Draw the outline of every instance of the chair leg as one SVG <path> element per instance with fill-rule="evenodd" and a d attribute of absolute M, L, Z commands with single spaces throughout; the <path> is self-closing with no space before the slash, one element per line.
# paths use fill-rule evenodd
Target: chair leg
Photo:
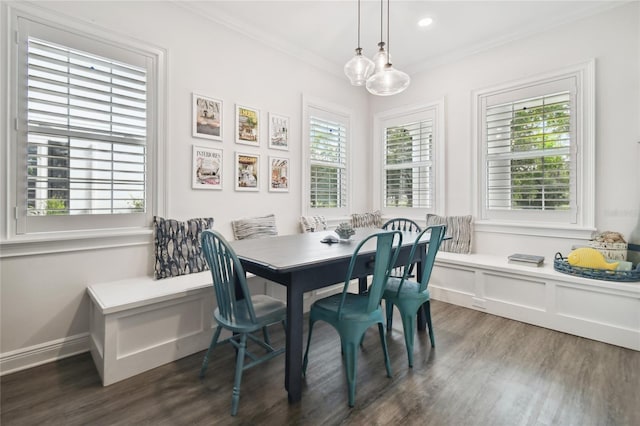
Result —
<path fill-rule="evenodd" d="M 435 346 L 435 339 L 433 331 L 431 315 L 430 308 L 430 301 L 427 301 L 423 306 L 424 308 L 429 335 L 432 348 L 436 347 Z"/>
<path fill-rule="evenodd" d="M 392 327 L 393 313 L 393 303 L 388 300 L 385 300 L 386 316 L 387 321 L 386 328 L 387 326 L 387 331 L 391 331 Z"/>
<path fill-rule="evenodd" d="M 199 376 L 201 379 L 204 378 L 209 362 L 209 357 L 216 345 L 222 330 L 222 326 L 218 326 L 215 332 L 209 347 L 205 355 Z"/>
<path fill-rule="evenodd" d="M 265 343 L 270 346 L 271 346 L 271 344 L 268 331 L 267 326 L 264 326 L 262 329 Z"/>
<path fill-rule="evenodd" d="M 344 358 L 346 371 L 346 375 L 348 384 L 348 403 L 349 407 L 353 407 L 355 403 L 356 380 L 357 366 L 357 359 L 356 342 L 345 342 L 343 346 L 344 348 Z"/>
<path fill-rule="evenodd" d="M 414 313 L 409 313 L 401 312 L 405 342 L 408 358 L 409 367 L 412 368 L 413 366 L 413 355 L 414 335 L 416 318 Z"/>
<path fill-rule="evenodd" d="M 308 362 L 308 355 L 310 347 L 311 338 L 314 322 L 310 319 L 309 323 L 309 327 L 307 344 L 305 352 L 303 359 L 302 372 L 303 377 L 306 377 L 306 373 Z"/>
<path fill-rule="evenodd" d="M 384 329 L 384 327 L 382 323 L 378 323 L 378 327 L 382 346 L 384 355 L 385 365 L 387 373 L 387 377 L 392 377 L 392 373 L 390 361 Z"/>
<path fill-rule="evenodd" d="M 234 416 L 237 414 L 239 402 L 240 394 L 240 388 L 243 370 L 244 359 L 245 355 L 246 347 L 246 342 L 247 336 L 245 332 L 241 336 L 237 355 L 235 375 L 233 391 L 232 396 L 232 406 L 231 415 Z"/>

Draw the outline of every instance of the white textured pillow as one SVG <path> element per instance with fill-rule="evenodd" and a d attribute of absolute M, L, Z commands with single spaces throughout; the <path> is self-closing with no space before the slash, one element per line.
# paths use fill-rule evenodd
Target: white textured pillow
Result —
<path fill-rule="evenodd" d="M 302 216 L 300 220 L 301 224 L 302 232 L 304 233 L 321 231 L 327 229 L 327 222 L 325 216 Z"/>
<path fill-rule="evenodd" d="M 351 225 L 355 228 L 363 228 L 367 227 L 382 228 L 382 213 L 379 211 L 370 212 L 359 214 L 351 214 Z"/>
<path fill-rule="evenodd" d="M 473 232 L 472 219 L 472 215 L 462 216 L 440 216 L 432 214 L 427 214 L 426 219 L 426 226 L 443 224 L 447 225 L 446 235 L 453 237 L 449 240 L 442 241 L 440 248 L 441 251 L 467 254 L 471 252 L 471 245 Z"/>
<path fill-rule="evenodd" d="M 277 236 L 277 231 L 274 213 L 266 216 L 242 219 L 231 222 L 233 233 L 236 240 L 255 238 L 260 238 L 270 236 Z"/>

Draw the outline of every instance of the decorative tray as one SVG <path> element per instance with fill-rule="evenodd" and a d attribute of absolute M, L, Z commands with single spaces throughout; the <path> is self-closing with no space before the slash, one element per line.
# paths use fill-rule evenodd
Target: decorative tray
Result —
<path fill-rule="evenodd" d="M 636 269 L 629 271 L 624 271 L 596 269 L 573 266 L 569 264 L 567 260 L 563 257 L 561 253 L 556 253 L 554 261 L 554 269 L 559 272 L 580 277 L 594 279 L 623 282 L 629 282 L 640 281 L 640 270 Z"/>

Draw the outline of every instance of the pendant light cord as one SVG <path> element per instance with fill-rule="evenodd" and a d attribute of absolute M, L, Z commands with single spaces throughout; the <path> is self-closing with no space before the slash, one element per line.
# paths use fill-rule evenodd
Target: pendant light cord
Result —
<path fill-rule="evenodd" d="M 387 51 L 387 65 L 390 65 L 390 8 L 389 3 L 390 5 L 390 0 L 387 0 Z"/>
<path fill-rule="evenodd" d="M 381 25 L 380 24 L 381 31 L 380 42 L 383 43 L 383 0 L 381 0 L 381 11 L 380 15 Z"/>
<path fill-rule="evenodd" d="M 357 3 L 358 8 L 357 27 L 358 34 L 357 35 L 357 39 L 358 41 L 357 46 L 359 50 L 360 48 L 360 17 L 361 13 L 360 8 L 360 0 L 358 0 L 358 5 Z"/>

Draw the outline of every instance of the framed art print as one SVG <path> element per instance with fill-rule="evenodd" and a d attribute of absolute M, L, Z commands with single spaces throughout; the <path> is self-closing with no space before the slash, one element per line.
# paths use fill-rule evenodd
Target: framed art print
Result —
<path fill-rule="evenodd" d="M 223 151 L 220 149 L 215 149 L 193 145 L 192 156 L 192 189 L 222 189 L 222 171 Z"/>
<path fill-rule="evenodd" d="M 269 148 L 284 150 L 288 150 L 289 144 L 288 138 L 289 132 L 289 117 L 271 113 L 269 115 Z"/>
<path fill-rule="evenodd" d="M 222 141 L 222 105 L 222 101 L 193 93 L 192 96 L 192 136 L 196 137 Z"/>
<path fill-rule="evenodd" d="M 270 156 L 269 159 L 269 191 L 274 192 L 289 192 L 289 158 L 274 157 Z"/>
<path fill-rule="evenodd" d="M 259 126 L 260 114 L 258 109 L 256 109 L 239 105 L 236 105 L 235 119 L 236 143 L 245 144 L 255 146 L 259 146 Z"/>
<path fill-rule="evenodd" d="M 238 191 L 259 191 L 259 155 L 235 152 L 235 189 Z"/>

